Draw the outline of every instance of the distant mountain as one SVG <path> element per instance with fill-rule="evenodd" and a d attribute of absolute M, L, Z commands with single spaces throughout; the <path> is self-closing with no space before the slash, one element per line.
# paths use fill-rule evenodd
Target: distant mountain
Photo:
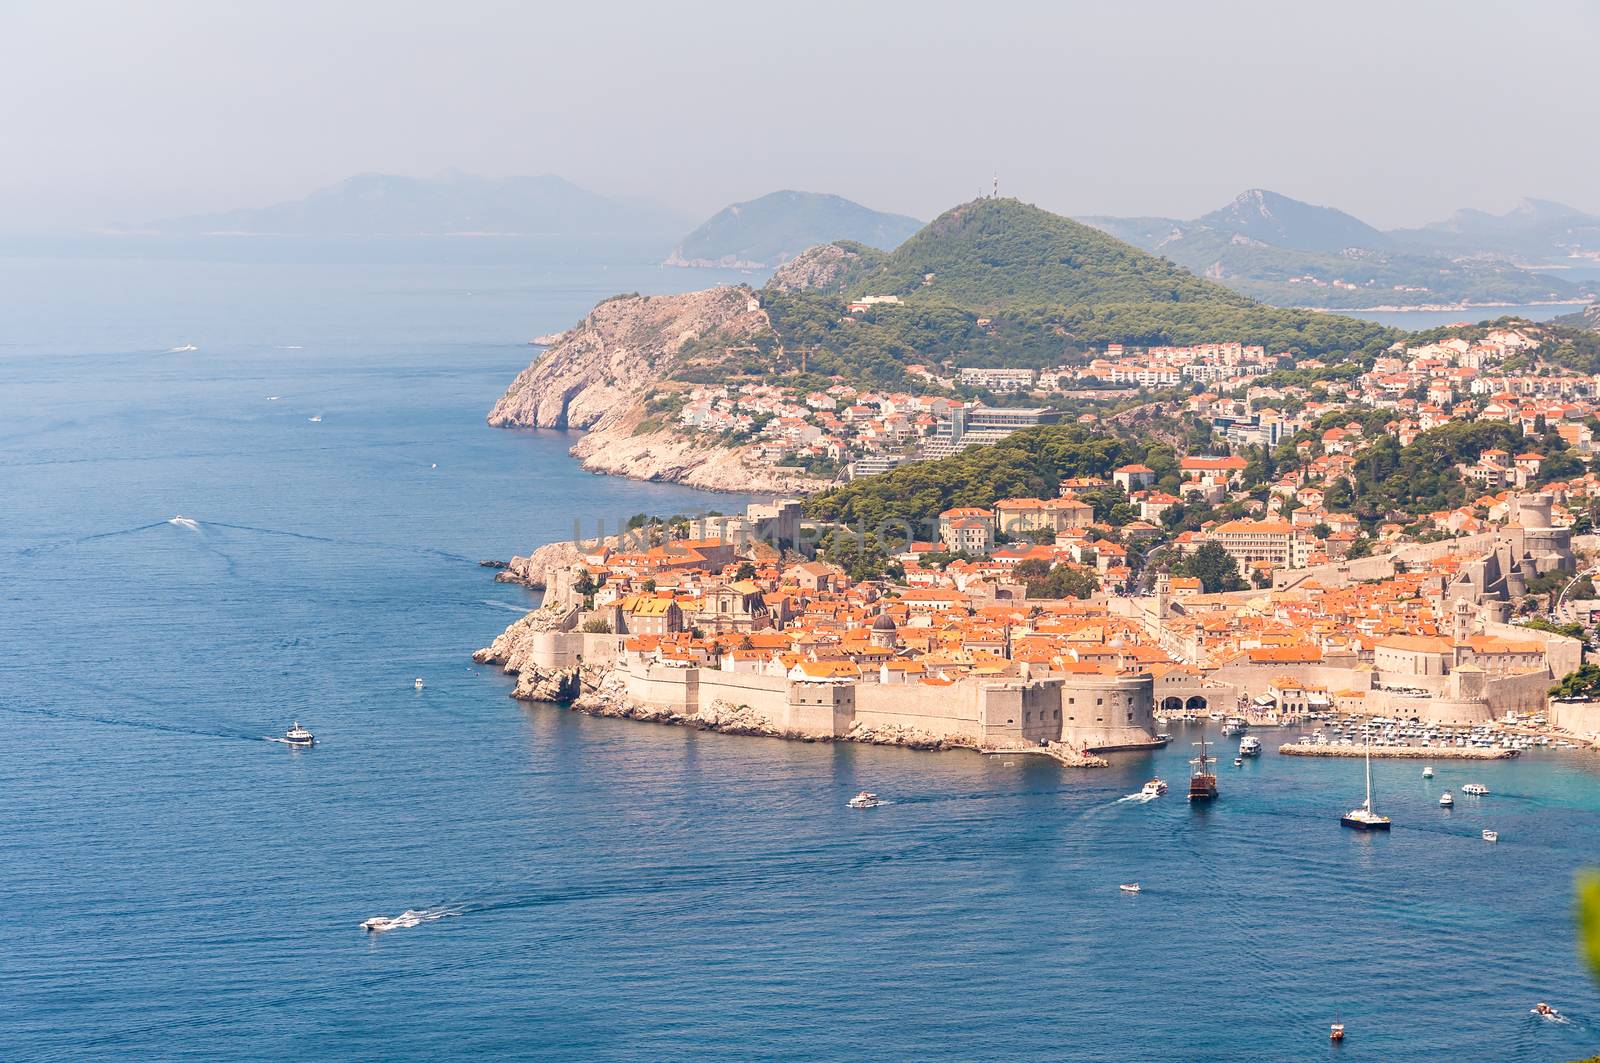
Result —
<path fill-rule="evenodd" d="M 1556 202 L 1525 198 L 1517 207 L 1501 215 L 1470 209 L 1459 210 L 1448 219 L 1416 229 L 1398 230 L 1391 235 L 1403 246 L 1457 253 L 1498 253 L 1533 262 L 1565 259 L 1576 254 L 1600 254 L 1600 217 Z"/>
<path fill-rule="evenodd" d="M 1600 302 L 1589 306 L 1580 311 L 1552 319 L 1553 323 L 1594 332 L 1600 332 Z"/>
<path fill-rule="evenodd" d="M 318 190 L 303 198 L 264 207 L 171 219 L 151 227 L 161 232 L 177 234 L 249 233 L 262 235 L 377 236 L 473 234 L 591 237 L 625 236 L 664 241 L 684 223 L 681 215 L 656 205 L 600 196 L 555 175 L 494 179 L 454 173 L 430 179 L 366 173 Z"/>
<path fill-rule="evenodd" d="M 1336 252 L 1348 247 L 1379 248 L 1387 246 L 1388 240 L 1384 234 L 1349 214 L 1330 207 L 1314 206 L 1264 189 L 1251 189 L 1241 194 L 1231 203 L 1198 219 L 1195 224 L 1215 230 L 1244 236 L 1273 246 L 1303 251 Z"/>
<path fill-rule="evenodd" d="M 837 195 L 784 190 L 726 207 L 686 236 L 667 258 L 667 265 L 763 268 L 780 266 L 814 245 L 844 239 L 884 250 L 893 249 L 923 225 L 920 221 L 906 216 L 875 211 Z"/>
<path fill-rule="evenodd" d="M 1585 289 L 1552 274 L 1524 269 L 1501 257 L 1476 252 L 1463 244 L 1464 253 L 1452 253 L 1438 245 L 1379 230 L 1340 210 L 1311 205 L 1266 190 L 1252 189 L 1226 206 L 1191 221 L 1162 218 L 1084 218 L 1086 223 L 1249 296 L 1277 305 L 1357 309 L 1390 306 L 1536 303 L 1580 299 Z"/>

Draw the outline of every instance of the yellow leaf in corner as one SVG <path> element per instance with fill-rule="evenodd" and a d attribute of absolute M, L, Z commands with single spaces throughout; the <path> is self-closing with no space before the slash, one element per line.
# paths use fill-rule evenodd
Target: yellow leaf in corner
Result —
<path fill-rule="evenodd" d="M 1600 981 L 1600 872 L 1587 871 L 1578 874 L 1576 886 L 1576 902 L 1580 950 L 1594 977 Z"/>

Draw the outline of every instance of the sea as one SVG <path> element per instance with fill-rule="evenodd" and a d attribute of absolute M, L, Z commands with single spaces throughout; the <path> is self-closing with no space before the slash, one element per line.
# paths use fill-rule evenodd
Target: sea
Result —
<path fill-rule="evenodd" d="M 568 325 L 616 291 L 672 291 L 732 278 L 558 246 L 171 244 L 133 242 L 0 249 L 0 897 L 0 1057 L 9 1060 L 1302 1060 L 1566 1060 L 1600 1051 L 1600 995 L 1577 959 L 1571 914 L 1573 873 L 1600 858 L 1600 758 L 1566 751 L 1489 764 L 1378 762 L 1373 769 L 1392 835 L 1341 831 L 1337 816 L 1361 798 L 1360 762 L 1277 757 L 1222 762 L 1220 801 L 1191 809 L 1181 796 L 1194 727 L 1155 755 L 1118 755 L 1108 771 L 1069 770 L 1044 759 L 763 740 L 610 719 L 510 700 L 511 679 L 469 657 L 536 600 L 479 564 L 632 515 L 732 511 L 747 499 L 589 475 L 575 465 L 567 433 L 491 430 L 483 415 L 532 354 L 527 339 Z M 1492 791 L 1441 812 L 1436 796 L 1469 780 Z M 296 720 L 317 734 L 306 751 L 275 741 Z M 1174 791 L 1149 803 L 1126 799 L 1156 775 Z M 368 935 L 361 921 L 408 912 L 403 928 Z M 865 787 L 886 801 L 856 812 L 845 801 Z M 1559 1024 L 1529 1014 L 1541 1000 L 1569 1017 Z"/>

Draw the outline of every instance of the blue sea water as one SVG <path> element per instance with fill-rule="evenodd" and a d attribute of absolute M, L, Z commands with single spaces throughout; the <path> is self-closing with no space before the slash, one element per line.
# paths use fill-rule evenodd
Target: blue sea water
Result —
<path fill-rule="evenodd" d="M 1444 762 L 1430 784 L 1411 761 L 1374 765 L 1392 837 L 1341 832 L 1336 816 L 1359 798 L 1359 764 L 1276 757 L 1222 769 L 1222 801 L 1194 811 L 1175 793 L 1148 804 L 1120 800 L 1154 773 L 1181 784 L 1187 745 L 1086 773 L 1031 760 L 749 739 L 584 716 L 508 700 L 509 679 L 467 659 L 532 601 L 476 564 L 570 533 L 572 518 L 729 508 L 739 500 L 591 476 L 572 464 L 565 435 L 489 430 L 482 414 L 530 354 L 525 338 L 569 323 L 607 293 L 704 285 L 706 274 L 562 259 L 471 261 L 352 254 L 335 260 L 201 250 L 188 254 L 0 258 L 0 821 L 0 1058 L 24 1060 L 873 1059 L 1568 1059 L 1600 1049 L 1600 998 L 1577 962 L 1569 913 L 1573 870 L 1600 857 L 1596 760 L 1561 753 L 1468 768 Z M 438 918 L 371 938 L 357 924 L 410 908 Z M 1441 813 L 1436 793 L 1474 778 L 1494 792 Z M 308 752 L 265 740 L 298 718 L 319 736 Z M 890 799 L 868 813 L 844 808 L 861 787 Z M 1549 999 L 1574 1019 L 1556 1026 L 1527 1013 Z M 1328 1047 L 1330 1021 L 1350 1029 L 1342 1049 Z"/>

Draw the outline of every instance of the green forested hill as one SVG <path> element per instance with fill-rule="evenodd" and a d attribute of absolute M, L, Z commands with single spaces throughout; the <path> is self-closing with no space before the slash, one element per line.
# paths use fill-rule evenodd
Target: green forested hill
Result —
<path fill-rule="evenodd" d="M 980 199 L 948 210 L 900 246 L 878 268 L 864 272 L 855 283 L 854 294 L 894 294 L 920 302 L 938 302 L 979 310 L 1039 306 L 1203 302 L 1244 307 L 1250 300 L 1088 226 L 1012 199 Z"/>

